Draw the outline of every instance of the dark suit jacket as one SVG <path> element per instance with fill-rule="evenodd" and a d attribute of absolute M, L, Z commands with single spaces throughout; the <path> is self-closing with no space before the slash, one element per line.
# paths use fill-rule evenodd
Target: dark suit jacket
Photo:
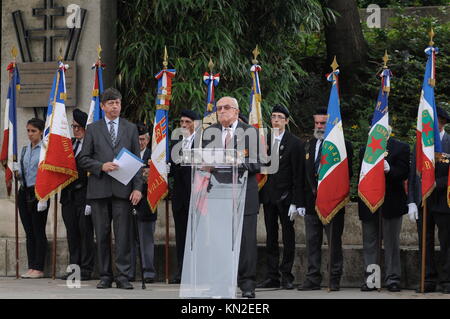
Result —
<path fill-rule="evenodd" d="M 409 171 L 409 153 L 410 155 L 409 145 L 391 137 L 388 141 L 387 146 L 387 150 L 388 154 L 385 158 L 390 167 L 390 171 L 385 176 L 386 187 L 384 204 L 381 206 L 382 210 L 382 214 L 384 218 L 395 218 L 407 213 L 407 196 L 405 191 L 404 182 L 408 177 Z M 358 208 L 359 218 L 362 220 L 369 220 L 375 216 L 378 216 L 378 212 L 379 210 L 372 214 L 364 202 L 358 197 Z M 361 147 L 359 155 L 360 161 L 360 166 L 361 166 L 365 151 L 365 147 Z"/>
<path fill-rule="evenodd" d="M 439 212 L 450 213 L 447 203 L 447 197 L 446 193 L 448 170 L 448 163 L 444 163 L 436 161 L 435 172 L 436 184 L 436 188 L 430 196 L 427 202 L 430 210 Z M 421 183 L 416 173 L 416 149 L 414 145 L 414 149 L 411 155 L 410 164 L 411 162 L 408 183 L 408 203 L 415 203 L 418 207 L 422 207 L 422 200 Z M 445 132 L 441 142 L 443 152 L 449 154 L 450 154 L 450 136 Z"/>
<path fill-rule="evenodd" d="M 315 205 L 316 196 L 317 192 L 317 182 L 318 184 L 316 173 L 314 168 L 315 156 L 316 145 L 317 139 L 313 137 L 305 143 L 305 160 L 305 177 L 306 175 L 304 189 L 305 194 L 306 214 L 316 214 Z M 349 174 L 349 179 L 351 180 L 353 172 L 352 169 L 353 149 L 352 145 L 349 141 L 345 140 L 345 146 L 346 146 Z"/>
<path fill-rule="evenodd" d="M 192 183 L 191 178 L 191 166 L 182 165 L 174 162 L 172 156 L 170 157 L 171 165 L 169 177 L 173 177 L 172 193 L 171 194 L 172 209 L 175 211 L 185 210 L 189 210 L 190 197 L 191 193 L 191 187 Z M 192 142 L 191 148 L 200 147 L 201 130 L 197 130 L 195 134 L 193 144 Z M 182 138 L 180 139 L 174 140 L 171 149 L 172 153 L 173 147 L 177 144 L 181 146 Z M 178 155 L 181 157 L 182 153 L 182 149 L 180 146 L 180 151 Z"/>
<path fill-rule="evenodd" d="M 286 130 L 279 145 L 279 170 L 274 174 L 268 174 L 267 181 L 260 193 L 260 201 L 264 204 L 277 204 L 282 202 L 285 205 L 295 204 L 298 207 L 304 207 L 305 203 L 304 194 L 302 188 L 304 176 L 304 166 L 305 162 L 304 153 L 304 146 L 300 139 Z M 271 147 L 273 142 L 268 138 L 268 155 L 272 152 Z"/>
<path fill-rule="evenodd" d="M 60 203 L 63 205 L 70 204 L 75 204 L 78 206 L 85 206 L 86 204 L 87 180 L 88 182 L 87 172 L 80 166 L 79 161 L 80 156 L 81 152 L 80 151 L 76 158 L 76 163 L 78 174 L 78 178 L 62 190 L 61 193 Z M 72 137 L 72 143 L 75 143 L 76 139 Z"/>
<path fill-rule="evenodd" d="M 436 188 L 430 196 L 429 199 L 429 203 L 430 211 L 435 212 L 441 213 L 450 214 L 450 209 L 447 202 L 447 189 L 448 181 L 449 163 L 444 161 L 440 161 L 436 160 L 435 167 Z M 450 154 L 450 136 L 445 132 L 442 141 L 442 151 L 447 154 Z"/>
<path fill-rule="evenodd" d="M 147 195 L 148 187 L 147 180 L 148 179 L 143 176 L 142 177 L 143 185 L 142 198 L 140 202 L 135 207 L 137 214 L 138 219 L 142 221 L 156 221 L 157 217 L 157 213 L 152 213 L 147 199 Z M 144 163 L 144 167 L 148 167 L 148 161 L 151 157 L 151 150 L 150 148 L 146 148 L 143 155 L 142 159 Z"/>
<path fill-rule="evenodd" d="M 134 154 L 139 157 L 140 151 L 138 136 L 138 131 L 136 125 L 120 117 L 118 128 L 116 143 L 115 147 L 113 147 L 105 119 L 100 120 L 88 125 L 81 153 L 79 155 L 79 163 L 81 167 L 91 173 L 88 179 L 87 199 L 99 199 L 112 197 L 112 196 L 124 199 L 128 199 L 133 190 L 138 190 L 142 192 L 142 170 L 139 170 L 130 182 L 126 186 L 110 176 L 110 175 L 102 171 L 102 165 L 106 162 L 112 162 L 122 148 L 125 148 Z"/>
<path fill-rule="evenodd" d="M 258 159 L 258 142 L 250 141 L 249 133 L 257 138 L 258 132 L 254 127 L 239 121 L 233 136 L 235 146 L 244 145 L 244 149 L 248 151 L 245 161 L 239 168 L 239 172 L 248 171 L 248 175 L 244 215 L 251 215 L 258 214 L 259 210 L 258 186 L 256 176 L 256 174 L 260 172 L 260 163 Z M 204 130 L 202 143 L 203 147 L 223 148 L 221 134 L 218 139 L 211 138 L 210 140 L 206 139 L 211 129 L 217 129 L 221 131 L 223 126 L 219 123 L 210 126 Z M 238 151 L 245 151 L 240 149 L 238 147 Z"/>

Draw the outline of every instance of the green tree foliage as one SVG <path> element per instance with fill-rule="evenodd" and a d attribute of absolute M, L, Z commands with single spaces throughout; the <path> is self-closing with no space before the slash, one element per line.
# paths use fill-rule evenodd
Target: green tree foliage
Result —
<path fill-rule="evenodd" d="M 291 51 L 300 49 L 295 43 L 297 35 L 320 29 L 324 20 L 334 16 L 329 10 L 323 9 L 318 0 L 289 0 L 281 1 L 263 0 L 237 1 L 215 0 L 166 0 L 162 1 L 134 0 L 119 0 L 120 18 L 118 26 L 118 84 L 124 96 L 125 115 L 133 120 L 151 120 L 153 115 L 156 86 L 155 74 L 161 69 L 164 46 L 167 46 L 169 55 L 169 68 L 177 69 L 177 74 L 173 82 L 173 94 L 170 117 L 174 120 L 182 108 L 191 108 L 203 114 L 205 108 L 206 88 L 202 81 L 204 72 L 209 71 L 207 66 L 210 56 L 215 64 L 214 73 L 221 73 L 220 84 L 216 91 L 216 98 L 226 95 L 231 95 L 237 98 L 244 114 L 248 113 L 249 97 L 251 86 L 251 76 L 249 70 L 251 66 L 252 51 L 258 44 L 262 55 L 258 57 L 263 70 L 260 75 L 263 98 L 263 113 L 267 117 L 273 104 L 280 103 L 290 106 L 299 86 L 307 77 L 298 61 L 294 60 Z"/>
<path fill-rule="evenodd" d="M 417 113 L 427 57 L 424 51 L 430 40 L 428 34 L 432 25 L 436 34 L 434 39 L 435 45 L 441 50 L 436 59 L 436 74 L 437 80 L 435 90 L 436 102 L 450 102 L 450 48 L 447 47 L 450 42 L 450 23 L 440 24 L 435 18 L 399 15 L 393 19 L 393 25 L 387 29 L 364 29 L 364 35 L 369 45 L 369 61 L 359 78 L 354 84 L 357 90 L 351 95 L 341 95 L 340 101 L 345 137 L 352 142 L 354 149 L 354 177 L 352 181 L 352 199 L 356 200 L 359 166 L 358 150 L 366 144 L 369 127 L 369 120 L 373 113 L 380 85 L 380 79 L 378 75 L 382 68 L 383 64 L 382 58 L 386 49 L 390 59 L 388 64 L 393 74 L 391 91 L 389 100 L 390 122 L 393 128 L 393 136 L 414 146 L 415 140 L 415 133 Z M 299 127 L 296 133 L 305 137 L 311 135 L 313 127 L 312 114 L 317 107 L 326 107 L 328 102 L 330 83 L 325 80 L 325 73 L 331 70 L 330 66 L 326 64 L 326 52 L 324 36 L 321 32 L 316 34 L 299 36 L 298 43 L 298 49 L 293 48 L 291 52 L 293 59 L 299 63 L 308 74 L 307 78 L 299 85 L 293 117 Z"/>

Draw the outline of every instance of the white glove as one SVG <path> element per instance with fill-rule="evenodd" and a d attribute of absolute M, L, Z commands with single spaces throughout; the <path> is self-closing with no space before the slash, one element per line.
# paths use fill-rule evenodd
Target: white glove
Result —
<path fill-rule="evenodd" d="M 170 174 L 171 163 L 167 163 L 166 166 L 166 173 L 169 174 Z"/>
<path fill-rule="evenodd" d="M 91 215 L 91 207 L 90 205 L 86 205 L 85 208 L 84 215 L 87 216 Z"/>
<path fill-rule="evenodd" d="M 409 203 L 408 206 L 408 212 L 409 218 L 411 221 L 415 221 L 418 220 L 418 209 L 416 204 L 414 203 Z"/>
<path fill-rule="evenodd" d="M 40 212 L 45 211 L 47 208 L 47 201 L 39 201 L 37 205 L 37 211 Z"/>
<path fill-rule="evenodd" d="M 389 163 L 385 160 L 384 161 L 384 172 L 387 173 L 390 171 L 390 167 Z"/>
<path fill-rule="evenodd" d="M 292 204 L 291 204 L 289 208 L 288 216 L 289 216 L 291 221 L 293 221 L 295 217 L 295 216 L 297 213 L 296 205 Z"/>
<path fill-rule="evenodd" d="M 297 214 L 302 217 L 304 217 L 306 213 L 306 209 L 304 207 L 301 207 L 297 208 Z"/>

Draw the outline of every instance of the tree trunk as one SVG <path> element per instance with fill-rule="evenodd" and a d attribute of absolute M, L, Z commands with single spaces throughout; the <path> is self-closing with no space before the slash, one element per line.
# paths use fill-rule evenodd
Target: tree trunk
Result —
<path fill-rule="evenodd" d="M 327 54 L 328 66 L 332 63 L 334 56 L 336 56 L 340 71 L 340 89 L 343 94 L 352 94 L 354 84 L 358 83 L 354 81 L 358 75 L 358 69 L 367 63 L 368 55 L 367 56 L 368 46 L 363 35 L 356 0 L 333 0 L 328 2 L 328 7 L 336 11 L 339 15 L 336 19 L 336 23 L 331 23 L 325 27 L 325 33 L 327 48 Z"/>

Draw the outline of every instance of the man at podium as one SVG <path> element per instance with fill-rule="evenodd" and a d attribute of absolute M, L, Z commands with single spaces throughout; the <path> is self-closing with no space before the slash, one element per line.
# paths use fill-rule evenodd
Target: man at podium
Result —
<path fill-rule="evenodd" d="M 248 175 L 245 197 L 244 214 L 240 250 L 238 270 L 238 278 L 237 283 L 242 292 L 242 297 L 247 298 L 255 298 L 256 274 L 257 252 L 257 242 L 256 238 L 257 228 L 257 216 L 259 209 L 258 188 L 256 174 L 260 172 L 260 164 L 258 158 L 258 135 L 255 128 L 238 120 L 239 112 L 239 106 L 237 100 L 232 97 L 223 97 L 216 103 L 218 119 L 218 123 L 212 125 L 204 130 L 202 143 L 204 148 L 229 149 L 234 149 L 239 153 L 243 154 L 244 161 L 239 167 L 239 173 L 247 171 Z"/>

